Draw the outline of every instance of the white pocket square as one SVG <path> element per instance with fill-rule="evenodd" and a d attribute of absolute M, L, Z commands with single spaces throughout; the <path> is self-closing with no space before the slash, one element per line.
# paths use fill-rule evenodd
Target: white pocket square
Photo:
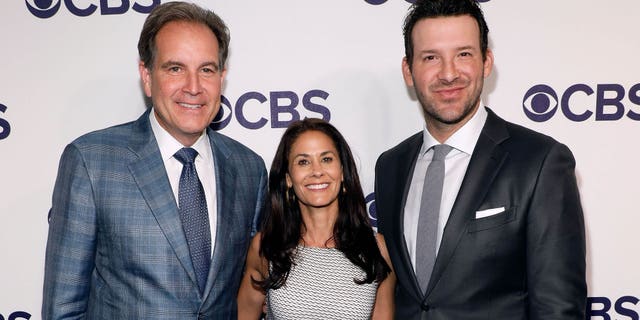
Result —
<path fill-rule="evenodd" d="M 493 208 L 484 210 L 476 211 L 475 219 L 478 219 L 487 217 L 495 215 L 501 213 L 505 211 L 505 209 L 504 207 L 501 207 L 497 208 Z"/>

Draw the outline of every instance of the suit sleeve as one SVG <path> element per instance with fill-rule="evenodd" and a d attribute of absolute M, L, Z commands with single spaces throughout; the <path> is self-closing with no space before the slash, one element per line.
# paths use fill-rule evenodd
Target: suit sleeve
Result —
<path fill-rule="evenodd" d="M 556 143 L 551 149 L 541 167 L 529 210 L 527 225 L 527 281 L 529 296 L 529 319 L 541 319 L 584 320 L 585 314 L 587 289 L 585 277 L 585 234 L 583 214 L 575 174 L 575 162 L 572 154 L 566 146 Z"/>
<path fill-rule="evenodd" d="M 72 145 L 68 145 L 63 152 L 54 189 L 52 207 L 49 213 L 49 230 L 46 251 L 42 314 L 42 319 L 82 319 L 85 315 L 90 288 L 90 278 L 94 268 L 96 221 L 96 211 L 91 184 L 86 166 L 78 149 Z"/>

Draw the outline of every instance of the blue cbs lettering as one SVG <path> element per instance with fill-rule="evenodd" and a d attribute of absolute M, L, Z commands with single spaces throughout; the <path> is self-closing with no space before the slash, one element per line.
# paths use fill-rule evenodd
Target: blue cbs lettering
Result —
<path fill-rule="evenodd" d="M 44 19 L 50 18 L 57 14 L 63 3 L 65 8 L 72 14 L 80 17 L 84 17 L 92 15 L 97 11 L 102 15 L 118 15 L 126 13 L 131 9 L 139 13 L 147 14 L 156 6 L 160 4 L 160 0 L 138 0 L 132 3 L 132 0 L 93 0 L 94 3 L 86 4 L 86 1 L 70 0 L 24 0 L 29 11 L 36 17 Z M 98 5 L 94 4 L 99 1 Z"/>
<path fill-rule="evenodd" d="M 612 299 L 605 297 L 591 297 L 587 298 L 587 313 L 586 315 L 587 319 L 596 320 L 613 320 L 611 319 L 620 320 L 639 320 L 639 315 L 640 305 L 637 303 L 640 301 L 637 297 L 631 296 L 623 296 L 619 298 L 612 304 Z"/>
<path fill-rule="evenodd" d="M 296 93 L 292 91 L 271 91 L 267 95 L 253 91 L 242 94 L 233 104 L 227 97 L 222 96 L 221 102 L 222 104 L 219 112 L 214 119 L 210 127 L 215 130 L 220 130 L 226 127 L 234 117 L 241 126 L 248 129 L 257 130 L 262 128 L 269 124 L 271 128 L 285 128 L 294 121 L 300 120 L 304 116 L 321 118 L 326 121 L 330 121 L 331 117 L 331 113 L 328 107 L 320 103 L 327 100 L 330 94 L 322 90 L 315 89 L 309 91 L 302 95 L 302 98 Z M 248 116 L 257 112 L 258 116 Z"/>
<path fill-rule="evenodd" d="M 597 121 L 615 121 L 620 120 L 625 116 L 631 120 L 640 121 L 640 83 L 631 86 L 628 90 L 621 84 L 610 83 L 608 84 L 597 84 L 594 88 L 585 84 L 575 84 L 562 91 L 560 96 L 551 86 L 544 84 L 539 84 L 532 87 L 525 93 L 523 100 L 523 111 L 528 118 L 536 122 L 542 122 L 550 120 L 560 110 L 569 121 L 580 122 L 593 118 Z M 588 97 L 591 101 L 587 104 L 577 104 L 573 98 L 583 98 Z"/>
<path fill-rule="evenodd" d="M 11 131 L 11 127 L 9 122 L 6 120 L 2 118 L 0 118 L 0 140 L 4 139 L 8 137 Z M 0 105 L 0 113 L 4 113 L 8 109 L 5 105 L 1 104 Z"/>

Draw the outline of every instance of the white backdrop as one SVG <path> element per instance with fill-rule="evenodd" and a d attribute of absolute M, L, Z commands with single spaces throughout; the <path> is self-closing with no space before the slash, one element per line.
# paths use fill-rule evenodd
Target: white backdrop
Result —
<path fill-rule="evenodd" d="M 490 44 L 495 56 L 495 69 L 485 86 L 484 102 L 504 118 L 550 135 L 569 146 L 576 156 L 578 180 L 587 224 L 589 309 L 591 319 L 637 319 L 640 312 L 640 265 L 638 231 L 637 187 L 640 177 L 637 142 L 640 108 L 640 42 L 638 38 L 640 2 L 636 0 L 597 1 L 593 0 L 489 0 L 482 3 L 490 29 Z M 65 145 L 83 133 L 137 118 L 145 109 L 137 69 L 137 40 L 146 12 L 160 0 L 21 0 L 2 2 L 0 11 L 0 319 L 39 319 L 47 228 L 47 216 L 59 158 Z M 346 136 L 357 157 L 365 194 L 373 193 L 374 163 L 379 154 L 423 127 L 419 107 L 403 83 L 399 64 L 403 55 L 402 22 L 410 3 L 403 0 L 255 0 L 251 1 L 203 0 L 195 2 L 215 10 L 229 25 L 232 41 L 222 120 L 229 123 L 220 131 L 241 141 L 263 156 L 269 166 L 283 128 L 294 116 L 327 117 Z M 41 12 L 50 18 L 38 18 L 28 7 Z M 525 109 L 538 115 L 528 117 Z"/>

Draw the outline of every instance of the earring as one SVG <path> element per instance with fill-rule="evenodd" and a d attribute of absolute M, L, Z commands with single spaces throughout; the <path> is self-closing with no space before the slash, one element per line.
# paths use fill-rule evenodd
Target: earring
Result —
<path fill-rule="evenodd" d="M 288 203 L 291 205 L 295 204 L 295 192 L 294 192 L 292 187 L 289 187 L 285 192 L 286 199 L 287 203 Z"/>

